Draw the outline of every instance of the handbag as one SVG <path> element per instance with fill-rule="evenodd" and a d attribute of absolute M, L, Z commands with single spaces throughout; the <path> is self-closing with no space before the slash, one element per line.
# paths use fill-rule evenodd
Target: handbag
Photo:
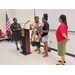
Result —
<path fill-rule="evenodd" d="M 34 48 L 36 44 L 34 40 L 32 43 L 31 41 L 31 44 Z"/>

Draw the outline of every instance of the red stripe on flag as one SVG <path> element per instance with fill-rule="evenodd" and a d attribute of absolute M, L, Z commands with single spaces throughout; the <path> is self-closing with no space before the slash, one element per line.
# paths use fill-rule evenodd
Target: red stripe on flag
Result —
<path fill-rule="evenodd" d="M 6 28 L 8 25 L 9 24 L 11 23 L 9 22 L 7 23 L 6 24 Z"/>
<path fill-rule="evenodd" d="M 7 24 L 6 22 L 6 27 L 10 24 L 10 20 Z"/>
<path fill-rule="evenodd" d="M 9 27 L 10 29 L 10 26 L 9 25 L 6 29 L 7 31 Z"/>
<path fill-rule="evenodd" d="M 6 25 L 6 29 L 11 25 L 9 21 Z"/>
<path fill-rule="evenodd" d="M 7 24 L 9 25 L 5 28 L 8 29 L 6 28 L 10 27 L 10 24 Z"/>

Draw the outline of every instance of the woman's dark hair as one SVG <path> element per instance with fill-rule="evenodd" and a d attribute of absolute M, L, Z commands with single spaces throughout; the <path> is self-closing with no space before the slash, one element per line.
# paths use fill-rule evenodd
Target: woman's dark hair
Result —
<path fill-rule="evenodd" d="M 15 19 L 17 18 L 13 18 L 13 22 Z"/>
<path fill-rule="evenodd" d="M 36 15 L 34 19 L 38 18 L 39 19 L 38 15 L 37 17 Z"/>
<path fill-rule="evenodd" d="M 63 13 L 61 16 L 60 14 L 60 20 L 61 18 L 64 24 L 65 22 L 66 27 L 68 28 L 66 17 Z"/>
<path fill-rule="evenodd" d="M 43 16 L 44 20 L 45 18 L 47 22 L 48 18 L 48 14 L 44 14 Z"/>

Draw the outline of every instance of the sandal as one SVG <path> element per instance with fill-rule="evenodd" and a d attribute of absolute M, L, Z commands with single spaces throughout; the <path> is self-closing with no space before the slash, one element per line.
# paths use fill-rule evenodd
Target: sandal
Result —
<path fill-rule="evenodd" d="M 49 55 L 45 55 L 42 57 L 49 57 Z"/>
<path fill-rule="evenodd" d="M 44 51 L 42 54 L 46 54 Z"/>
<path fill-rule="evenodd" d="M 57 61 L 60 62 L 61 62 L 61 60 Z M 66 63 L 66 61 L 63 62 Z"/>
<path fill-rule="evenodd" d="M 55 64 L 58 65 L 60 64 Z M 61 64 L 64 65 L 66 64 Z"/>

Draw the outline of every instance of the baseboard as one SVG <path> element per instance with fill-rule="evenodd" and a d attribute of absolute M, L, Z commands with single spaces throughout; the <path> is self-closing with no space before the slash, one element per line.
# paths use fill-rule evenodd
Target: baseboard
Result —
<path fill-rule="evenodd" d="M 70 53 L 67 53 L 66 51 L 66 55 L 73 57 L 75 57 L 75 55 Z M 57 49 L 56 49 L 48 47 L 49 48 L 51 49 L 49 50 L 52 50 L 56 52 L 57 52 Z M 42 47 L 46 47 L 44 45 L 40 45 Z M 30 41 L 30 43 L 31 43 L 31 42 Z M 51 52 L 52 51 L 50 51 L 50 52 Z"/>
<path fill-rule="evenodd" d="M 11 38 L 2 38 L 4 39 L 0 39 L 0 41 L 5 41 L 5 40 L 9 41 L 13 39 Z"/>
<path fill-rule="evenodd" d="M 75 57 L 75 55 L 70 53 L 67 53 L 66 51 L 66 55 L 73 57 Z M 50 49 L 57 52 L 57 49 L 51 48 L 49 46 Z M 40 46 L 45 47 L 43 45 Z"/>

